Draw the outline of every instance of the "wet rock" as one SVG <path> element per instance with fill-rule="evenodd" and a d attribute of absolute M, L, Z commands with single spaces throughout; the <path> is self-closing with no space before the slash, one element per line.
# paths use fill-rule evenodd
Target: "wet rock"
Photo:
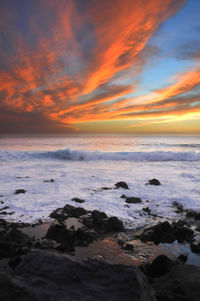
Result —
<path fill-rule="evenodd" d="M 4 206 L 4 207 L 0 209 L 0 211 L 5 210 L 10 208 L 8 206 Z M 1 212 L 1 214 L 2 214 L 2 213 Z"/>
<path fill-rule="evenodd" d="M 51 180 L 44 180 L 45 183 L 50 183 L 54 182 L 54 179 L 49 179 Z"/>
<path fill-rule="evenodd" d="M 148 207 L 143 208 L 141 209 L 149 215 L 151 214 L 151 209 Z"/>
<path fill-rule="evenodd" d="M 179 262 L 184 263 L 187 261 L 188 257 L 188 255 L 184 254 L 180 254 L 177 258 Z"/>
<path fill-rule="evenodd" d="M 113 188 L 109 187 L 102 187 L 101 190 L 111 190 Z"/>
<path fill-rule="evenodd" d="M 2 287 L 1 296 L 2 300 L 6 301 L 10 300 L 21 301 L 29 301 L 58 300 L 56 301 L 87 300 L 93 301 L 102 300 L 108 300 L 129 301 L 134 299 L 134 301 L 155 301 L 154 293 L 145 277 L 138 268 L 121 265 L 112 265 L 102 261 L 96 260 L 85 262 L 81 262 L 74 260 L 69 257 L 59 256 L 43 251 L 38 250 L 30 253 L 22 257 L 21 263 L 16 266 L 14 273 L 7 275 L 0 276 L 0 287 Z"/>
<path fill-rule="evenodd" d="M 25 247 L 29 250 L 31 246 L 31 242 L 28 236 L 20 231 L 21 230 L 18 230 L 14 224 L 4 223 L 0 222 L 0 224 L 5 228 L 0 230 L 0 258 L 7 258 L 12 257 L 18 255 L 25 254 Z"/>
<path fill-rule="evenodd" d="M 182 242 L 186 241 L 189 242 L 193 240 L 194 234 L 193 230 L 185 226 L 185 222 L 181 220 L 180 221 L 172 223 L 172 225 L 168 222 L 167 221 L 162 223 L 160 222 L 156 225 L 149 228 L 145 229 L 139 237 L 142 241 L 152 241 L 156 244 L 163 243 L 171 243 L 175 241 L 176 240 L 178 240 L 178 242 Z"/>
<path fill-rule="evenodd" d="M 176 206 L 176 213 L 183 213 L 184 212 L 184 208 L 183 205 L 176 201 L 175 200 L 172 204 L 175 208 Z"/>
<path fill-rule="evenodd" d="M 72 201 L 79 203 L 84 203 L 85 201 L 81 199 L 77 198 L 73 198 Z"/>
<path fill-rule="evenodd" d="M 181 220 L 180 220 L 177 222 L 172 223 L 172 225 L 174 233 L 175 236 L 178 241 L 178 242 L 182 242 L 186 241 L 188 242 L 192 241 L 192 240 L 194 236 L 194 231 L 191 229 L 185 226 L 185 222 Z"/>
<path fill-rule="evenodd" d="M 0 273 L 0 291 L 1 289 L 0 301 L 12 301 L 10 300 L 19 301 L 37 301 L 37 300 L 30 291 L 30 293 L 28 293 L 26 287 L 22 288 L 21 286 L 20 288 L 19 279 L 17 284 L 9 275 L 10 274 Z"/>
<path fill-rule="evenodd" d="M 193 210 L 187 210 L 186 213 L 186 217 L 189 218 L 194 218 L 196 220 L 200 220 L 200 212 L 197 212 Z"/>
<path fill-rule="evenodd" d="M 21 257 L 20 256 L 16 256 L 16 257 L 10 259 L 8 263 L 8 264 L 13 270 L 21 261 Z"/>
<path fill-rule="evenodd" d="M 192 252 L 200 254 L 200 241 L 198 240 L 194 240 L 190 245 Z"/>
<path fill-rule="evenodd" d="M 65 225 L 63 224 L 58 224 L 54 225 L 51 225 L 48 230 L 46 236 L 47 239 L 55 240 L 57 242 L 61 244 L 55 249 L 62 251 L 62 252 L 67 251 L 73 251 L 75 246 L 86 246 L 92 242 L 96 237 L 96 233 L 86 228 L 80 228 L 76 231 L 73 229 L 67 229 Z"/>
<path fill-rule="evenodd" d="M 115 185 L 115 188 L 120 188 L 129 189 L 129 188 L 126 182 L 120 181 L 121 182 L 117 182 Z"/>
<path fill-rule="evenodd" d="M 93 210 L 91 214 L 91 216 L 93 220 L 94 224 L 95 223 L 101 222 L 103 219 L 107 218 L 107 217 L 106 213 L 96 210 Z"/>
<path fill-rule="evenodd" d="M 195 266 L 189 265 L 180 264 L 174 266 L 167 274 L 160 277 L 155 280 L 153 287 L 155 290 L 158 301 L 195 301 L 200 300 L 200 268 Z"/>
<path fill-rule="evenodd" d="M 13 242 L 4 241 L 0 241 L 0 259 L 4 258 L 8 258 L 12 257 L 17 253 L 18 249 L 19 249 L 17 244 Z"/>
<path fill-rule="evenodd" d="M 154 185 L 158 186 L 161 185 L 160 181 L 158 179 L 154 178 L 152 180 L 151 178 L 148 182 L 149 185 Z"/>
<path fill-rule="evenodd" d="M 169 222 L 168 223 L 167 221 L 162 223 L 160 222 L 156 225 L 149 228 L 145 229 L 139 237 L 142 241 L 152 241 L 156 244 L 163 243 L 171 243 L 175 241 L 176 239 L 173 229 Z"/>
<path fill-rule="evenodd" d="M 147 266 L 146 270 L 144 271 L 147 276 L 152 278 L 159 277 L 169 272 L 171 269 L 175 264 L 173 261 L 166 256 L 164 255 L 160 255 L 153 260 L 152 264 L 148 265 Z"/>
<path fill-rule="evenodd" d="M 196 230 L 200 232 L 200 221 L 197 221 L 196 224 Z"/>
<path fill-rule="evenodd" d="M 97 235 L 96 235 L 95 231 L 90 230 L 85 228 L 79 228 L 76 232 L 76 245 L 81 246 L 86 246 L 91 243 L 92 243 L 95 238 L 96 240 Z"/>
<path fill-rule="evenodd" d="M 133 251 L 134 249 L 134 245 L 130 243 L 126 243 L 124 244 L 123 245 L 123 249 L 127 250 L 128 251 Z"/>
<path fill-rule="evenodd" d="M 15 194 L 19 194 L 24 193 L 22 194 L 26 193 L 26 190 L 25 189 L 17 189 L 15 192 Z"/>
<path fill-rule="evenodd" d="M 71 206 L 72 205 L 67 205 L 62 208 L 59 208 L 53 211 L 50 215 L 50 217 L 56 219 L 61 222 L 68 218 L 68 217 L 72 217 L 79 218 L 79 217 L 88 213 L 84 208 Z"/>
<path fill-rule="evenodd" d="M 107 222 L 106 229 L 108 233 L 111 232 L 120 232 L 125 230 L 123 224 L 121 220 L 120 220 L 116 217 L 110 217 Z"/>
<path fill-rule="evenodd" d="M 142 201 L 140 198 L 136 197 L 126 197 L 126 198 L 125 202 L 128 203 L 141 203 Z"/>

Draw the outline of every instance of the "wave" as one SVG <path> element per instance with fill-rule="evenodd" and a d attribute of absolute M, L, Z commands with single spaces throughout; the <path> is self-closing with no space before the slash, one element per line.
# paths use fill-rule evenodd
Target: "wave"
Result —
<path fill-rule="evenodd" d="M 151 162 L 156 161 L 200 161 L 200 153 L 196 152 L 175 152 L 169 151 L 163 152 L 165 151 L 137 152 L 109 152 L 93 151 L 75 150 L 66 149 L 62 150 L 52 151 L 34 152 L 12 151 L 0 151 L 0 161 L 6 161 L 15 160 L 24 161 L 36 159 L 48 159 L 76 161 L 84 161 L 107 160 L 115 160 L 138 161 L 147 161 Z"/>

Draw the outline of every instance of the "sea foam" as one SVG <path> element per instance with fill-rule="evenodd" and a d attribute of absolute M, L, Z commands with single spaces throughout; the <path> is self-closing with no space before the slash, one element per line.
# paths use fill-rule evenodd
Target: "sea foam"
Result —
<path fill-rule="evenodd" d="M 0 151 L 0 161 L 20 160 L 27 161 L 25 160 L 44 159 L 71 160 L 72 161 L 82 161 L 115 160 L 140 161 L 147 161 L 151 162 L 160 161 L 200 161 L 200 152 L 183 152 L 161 151 L 152 151 L 130 152 L 112 152 L 90 151 L 78 150 L 62 149 L 64 150 L 48 151 L 39 152 L 37 151 L 33 152 L 25 151 L 27 152 L 21 151 Z"/>

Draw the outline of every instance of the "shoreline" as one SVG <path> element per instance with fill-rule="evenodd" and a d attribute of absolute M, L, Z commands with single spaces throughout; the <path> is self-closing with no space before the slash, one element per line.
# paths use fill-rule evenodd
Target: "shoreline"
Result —
<path fill-rule="evenodd" d="M 36 293 L 37 288 L 32 285 L 32 281 L 39 281 L 38 277 L 42 279 L 42 284 L 39 285 L 41 292 L 45 292 L 48 287 L 49 272 L 53 275 L 56 269 L 58 274 L 62 274 L 62 281 L 66 281 L 63 265 L 67 264 L 79 278 L 81 273 L 98 268 L 102 271 L 96 280 L 87 275 L 85 280 L 81 280 L 82 284 L 78 283 L 74 286 L 75 292 L 83 284 L 84 288 L 80 295 L 85 296 L 85 281 L 87 281 L 88 293 L 94 288 L 88 284 L 94 280 L 96 287 L 104 278 L 109 279 L 108 289 L 113 291 L 113 296 L 117 290 L 115 277 L 121 277 L 119 270 L 126 274 L 125 278 L 130 279 L 129 271 L 131 270 L 135 277 L 142 280 L 134 284 L 138 291 L 138 295 L 147 294 L 140 300 L 153 301 L 189 300 L 194 301 L 198 299 L 183 299 L 185 295 L 191 294 L 191 289 L 187 292 L 184 287 L 197 285 L 196 277 L 191 281 L 191 274 L 195 274 L 200 279 L 200 213 L 183 208 L 181 204 L 174 202 L 173 204 L 176 215 L 175 219 L 162 218 L 152 213 L 147 206 L 144 211 L 153 222 L 152 226 L 145 226 L 136 230 L 125 229 L 123 222 L 116 217 L 110 217 L 101 211 L 84 209 L 84 201 L 76 198 L 77 207 L 66 205 L 53 211 L 50 215 L 51 221 L 45 222 L 39 221 L 35 224 L 10 222 L 0 218 L 0 291 L 3 284 L 3 301 L 18 300 L 42 301 L 41 296 Z M 101 300 L 107 296 L 107 289 L 103 285 L 100 292 L 101 298 L 85 299 L 83 300 Z M 55 286 L 55 291 L 62 289 L 58 280 L 51 279 Z M 138 198 L 125 197 L 130 202 L 140 202 Z M 129 296 L 132 287 L 123 284 Z M 194 291 L 195 298 L 200 296 L 200 288 Z M 23 278 L 20 285 L 15 283 L 19 276 Z M 171 277 L 179 283 L 178 287 L 171 282 Z M 132 300 L 128 297 L 123 296 L 119 301 Z M 163 281 L 164 276 L 166 287 L 160 290 Z M 27 271 L 30 282 L 23 275 Z M 12 298 L 7 298 L 8 291 L 11 291 Z M 52 292 L 47 300 L 54 300 Z M 20 294 L 20 298 L 17 299 L 16 287 Z M 69 269 L 68 278 L 72 274 Z M 21 296 L 26 297 L 22 300 Z M 72 300 L 80 300 L 75 298 Z"/>

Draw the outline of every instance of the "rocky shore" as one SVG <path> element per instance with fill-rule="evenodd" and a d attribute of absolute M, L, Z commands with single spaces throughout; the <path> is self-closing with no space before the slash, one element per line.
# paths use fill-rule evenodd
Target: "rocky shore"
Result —
<path fill-rule="evenodd" d="M 124 301 L 128 300 L 153 301 L 200 301 L 200 213 L 189 210 L 185 210 L 181 204 L 174 202 L 173 206 L 180 219 L 176 221 L 160 221 L 158 216 L 156 222 L 153 226 L 135 231 L 125 229 L 123 222 L 116 217 L 109 217 L 103 212 L 96 210 L 90 211 L 80 207 L 66 205 L 53 211 L 50 215 L 52 222 L 46 223 L 39 222 L 35 224 L 13 223 L 0 218 L 0 301 L 14 300 L 18 301 L 35 300 L 39 301 L 84 300 L 88 301 L 97 300 L 115 300 Z M 188 264 L 188 254 L 184 252 L 172 256 L 171 251 L 174 243 L 183 246 L 187 245 L 190 254 L 196 254 L 197 264 Z M 140 202 L 140 198 L 122 196 L 127 204 Z M 115 184 L 116 189 L 121 188 L 128 189 L 128 185 L 124 182 L 119 182 Z M 161 185 L 157 179 L 151 179 L 147 185 Z M 74 197 L 74 202 L 82 206 L 83 200 Z M 151 219 L 151 210 L 145 206 L 144 211 Z M 169 246 L 168 251 L 163 252 L 165 245 Z M 103 190 L 110 189 L 104 186 Z"/>

